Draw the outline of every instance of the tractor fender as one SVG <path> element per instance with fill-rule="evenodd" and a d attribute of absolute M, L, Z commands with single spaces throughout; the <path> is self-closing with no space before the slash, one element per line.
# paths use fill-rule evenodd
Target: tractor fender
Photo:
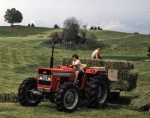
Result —
<path fill-rule="evenodd" d="M 57 77 L 53 86 L 53 90 L 51 91 L 56 92 L 57 92 L 60 86 L 60 85 L 64 84 L 64 83 L 69 81 L 69 77 Z"/>
<path fill-rule="evenodd" d="M 60 85 L 60 78 L 57 78 L 55 81 L 52 91 L 53 92 L 57 92 Z"/>
<path fill-rule="evenodd" d="M 90 68 L 86 69 L 85 73 L 89 74 L 93 74 L 94 75 L 98 73 L 107 73 L 107 71 L 106 67 L 88 67 Z"/>

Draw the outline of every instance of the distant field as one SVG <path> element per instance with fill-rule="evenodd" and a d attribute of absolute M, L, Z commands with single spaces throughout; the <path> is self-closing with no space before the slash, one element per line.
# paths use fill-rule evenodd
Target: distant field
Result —
<path fill-rule="evenodd" d="M 94 31 L 97 38 L 98 42 L 102 43 L 103 45 L 101 52 L 102 57 L 106 59 L 115 59 L 131 61 L 135 64 L 135 68 L 139 70 L 139 76 L 136 89 L 132 91 L 127 93 L 123 92 L 121 93 L 122 101 L 121 103 L 114 103 L 116 104 L 109 103 L 106 109 L 102 110 L 87 109 L 81 106 L 77 111 L 72 114 L 68 114 L 61 112 L 57 112 L 54 105 L 48 103 L 48 105 L 44 103 L 41 104 L 37 107 L 30 107 L 28 108 L 20 106 L 18 103 L 0 103 L 0 117 L 14 117 L 18 117 L 23 118 L 25 114 L 26 118 L 33 117 L 42 117 L 42 113 L 46 117 L 51 116 L 55 118 L 59 115 L 66 118 L 73 117 L 97 117 L 99 116 L 108 118 L 110 117 L 114 118 L 118 117 L 119 118 L 130 117 L 134 118 L 135 117 L 149 118 L 150 116 L 149 112 L 138 112 L 129 110 L 128 103 L 122 103 L 125 100 L 124 97 L 131 100 L 131 99 L 136 97 L 146 92 L 150 91 L 150 62 L 145 62 L 144 60 L 148 59 L 147 54 L 147 48 L 150 43 L 150 35 L 143 35 L 139 34 L 139 35 L 124 33 L 109 31 Z M 17 92 L 20 83 L 27 77 L 33 76 L 34 77 L 36 76 L 36 72 L 38 67 L 49 67 L 49 61 L 51 54 L 51 46 L 43 43 L 49 39 L 47 38 L 52 32 L 61 31 L 61 29 L 38 28 L 34 27 L 22 27 L 21 29 L 17 29 L 8 27 L 0 27 L 0 81 L 1 79 L 0 86 L 0 92 Z M 55 46 L 54 61 L 54 65 L 60 65 L 63 57 L 71 57 L 72 54 L 76 53 L 82 58 L 89 58 L 94 48 L 89 48 L 90 44 L 86 45 L 70 46 L 64 49 L 60 44 L 56 44 Z M 93 31 L 88 31 L 89 36 Z M 17 112 L 20 108 L 23 112 Z"/>

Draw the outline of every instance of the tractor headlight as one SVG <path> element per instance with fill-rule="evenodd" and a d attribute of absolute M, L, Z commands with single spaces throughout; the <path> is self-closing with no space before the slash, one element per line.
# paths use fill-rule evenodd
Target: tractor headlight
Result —
<path fill-rule="evenodd" d="M 45 75 L 41 74 L 40 76 L 39 74 L 39 80 L 50 81 L 51 81 L 51 76 L 49 75 Z"/>
<path fill-rule="evenodd" d="M 47 76 L 47 80 L 50 81 L 51 81 L 51 76 Z"/>
<path fill-rule="evenodd" d="M 42 80 L 42 75 L 39 75 L 39 79 Z"/>

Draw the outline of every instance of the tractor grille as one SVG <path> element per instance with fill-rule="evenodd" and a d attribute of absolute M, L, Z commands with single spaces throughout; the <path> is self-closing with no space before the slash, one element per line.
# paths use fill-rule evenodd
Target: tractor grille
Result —
<path fill-rule="evenodd" d="M 50 86 L 51 84 L 51 71 L 49 70 L 43 69 L 39 69 L 38 76 L 38 84 L 43 85 L 45 85 Z"/>
<path fill-rule="evenodd" d="M 39 80 L 39 84 L 42 85 L 48 85 L 48 87 L 51 83 L 52 82 L 48 81 Z"/>

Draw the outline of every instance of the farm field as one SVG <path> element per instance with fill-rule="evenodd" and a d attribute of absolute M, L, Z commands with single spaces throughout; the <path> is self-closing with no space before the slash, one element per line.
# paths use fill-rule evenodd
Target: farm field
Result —
<path fill-rule="evenodd" d="M 58 112 L 55 107 L 55 105 L 48 102 L 42 102 L 39 106 L 35 107 L 23 107 L 18 103 L 0 103 L 0 118 L 38 118 L 42 117 L 44 118 L 48 117 L 55 118 L 59 117 L 63 118 L 63 117 L 67 118 L 74 117 L 78 118 L 81 117 L 92 118 L 90 117 L 113 118 L 141 118 L 150 118 L 150 112 L 141 112 L 130 110 L 129 107 L 131 100 L 137 97 L 142 94 L 150 91 L 150 62 L 145 62 L 145 60 L 149 58 L 146 55 L 148 54 L 147 49 L 150 44 L 150 35 L 134 34 L 125 33 L 121 32 L 105 31 L 95 31 L 95 34 L 99 43 L 102 44 L 102 49 L 100 53 L 104 59 L 114 59 L 132 61 L 134 64 L 134 68 L 138 69 L 139 75 L 136 89 L 132 91 L 128 92 L 121 92 L 121 97 L 119 101 L 114 103 L 110 100 L 108 103 L 106 108 L 97 110 L 95 109 L 86 109 L 83 101 L 77 111 L 70 113 Z M 47 38 L 52 32 L 61 31 L 61 29 L 38 28 L 30 27 L 24 27 L 20 29 L 16 29 L 8 27 L 0 27 L 0 81 L 0 93 L 6 93 L 13 92 L 17 93 L 17 90 L 20 84 L 25 78 L 30 77 L 36 77 L 37 67 L 49 67 L 49 63 L 51 54 L 51 45 L 44 43 L 50 38 Z M 63 57 L 71 57 L 75 52 L 82 58 L 89 58 L 94 48 L 88 48 L 93 44 L 69 46 L 65 48 L 59 44 L 55 44 L 54 63 L 55 66 L 60 65 Z M 90 35 L 93 31 L 88 31 Z M 95 45 L 91 47 L 98 46 L 94 44 Z"/>

